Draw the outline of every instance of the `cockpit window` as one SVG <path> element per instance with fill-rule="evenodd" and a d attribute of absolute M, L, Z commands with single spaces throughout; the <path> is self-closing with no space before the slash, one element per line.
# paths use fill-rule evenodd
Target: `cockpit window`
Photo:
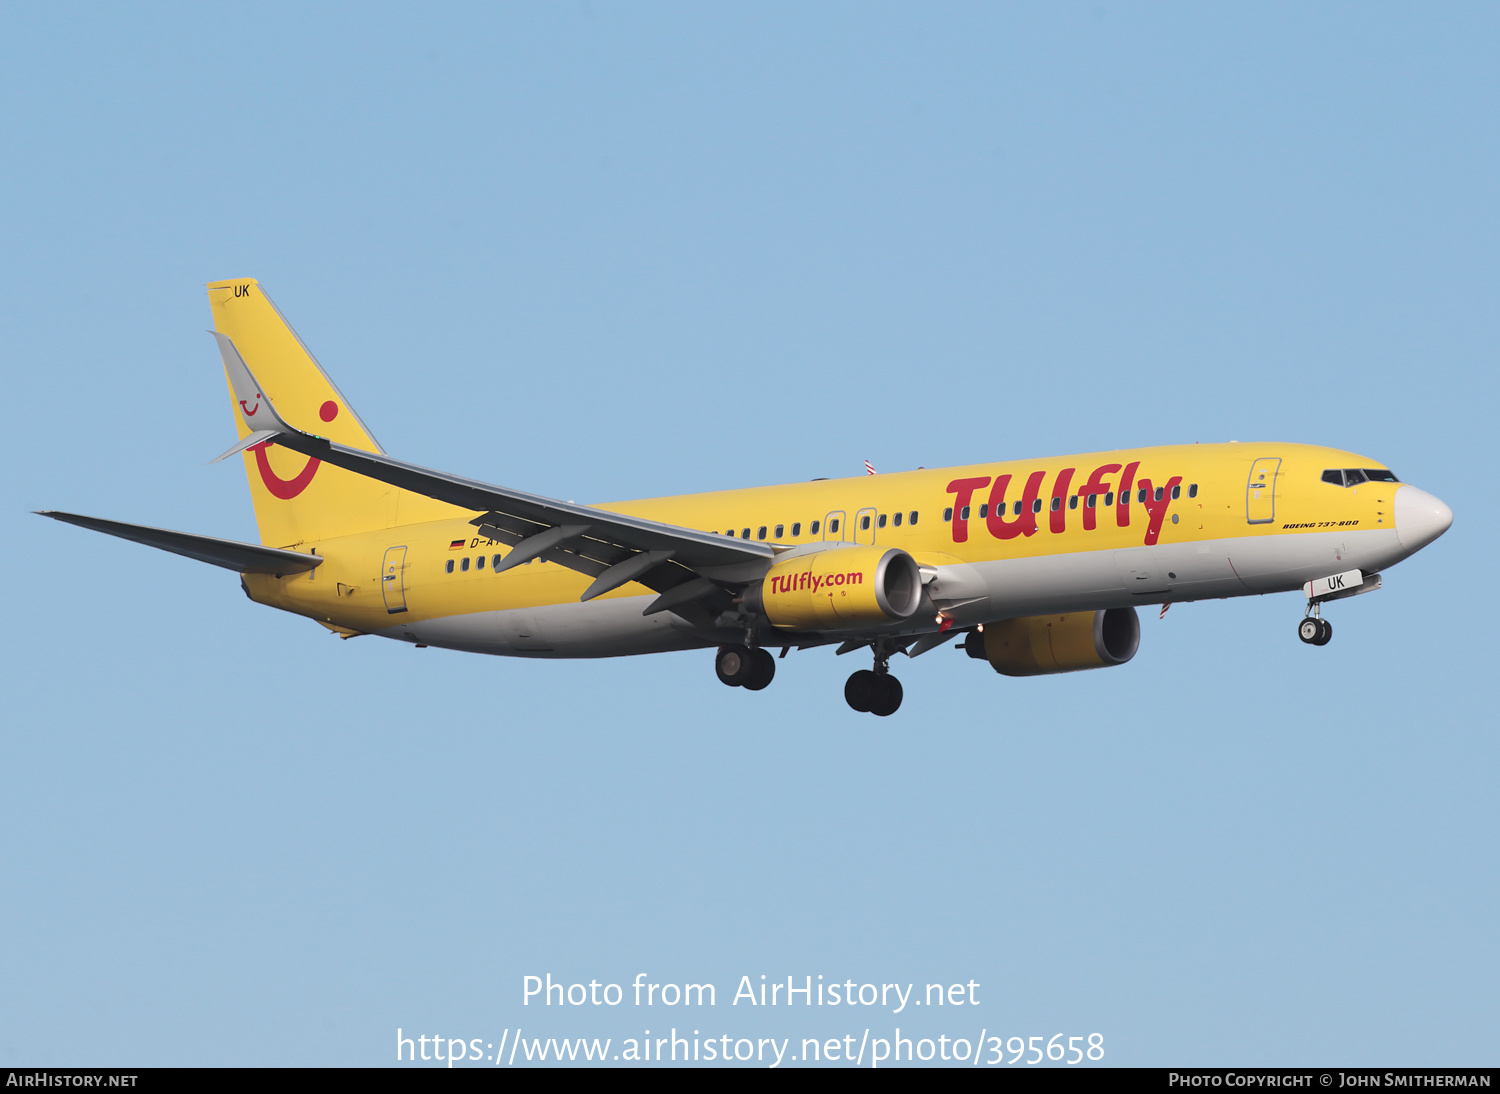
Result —
<path fill-rule="evenodd" d="M 1321 478 L 1323 482 L 1346 487 L 1352 487 L 1367 482 L 1397 482 L 1401 481 L 1388 469 L 1355 469 L 1330 469 L 1323 472 Z"/>

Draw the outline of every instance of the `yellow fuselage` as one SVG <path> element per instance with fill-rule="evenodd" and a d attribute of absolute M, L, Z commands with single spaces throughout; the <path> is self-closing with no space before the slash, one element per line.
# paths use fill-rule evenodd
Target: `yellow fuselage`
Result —
<path fill-rule="evenodd" d="M 1404 557 L 1394 521 L 1395 481 L 1342 486 L 1322 481 L 1325 469 L 1383 467 L 1377 462 L 1345 451 L 1309 445 L 1233 443 L 1160 447 L 829 480 L 606 504 L 599 507 L 698 530 L 762 540 L 789 549 L 816 542 L 840 541 L 902 548 L 926 568 L 972 564 L 988 585 L 986 602 L 958 622 L 981 622 L 1033 611 L 1055 611 L 1280 591 L 1353 566 L 1378 569 Z M 525 641 L 526 613 L 558 607 L 621 613 L 620 600 L 654 595 L 632 583 L 584 606 L 577 601 L 590 579 L 557 564 L 535 561 L 496 575 L 491 568 L 510 548 L 476 534 L 471 514 L 454 509 L 451 517 L 294 545 L 327 560 L 310 573 L 284 577 L 245 575 L 252 599 L 318 620 L 341 633 L 380 633 L 426 643 L 536 655 L 564 655 L 556 644 Z M 449 641 L 439 621 L 521 612 L 522 640 L 480 641 L 472 627 Z M 395 546 L 403 547 L 399 612 L 387 603 L 391 589 L 382 587 L 382 561 Z M 638 652 L 704 642 L 644 635 Z M 606 653 L 634 652 L 627 638 Z M 907 630 L 935 626 L 923 618 Z"/>

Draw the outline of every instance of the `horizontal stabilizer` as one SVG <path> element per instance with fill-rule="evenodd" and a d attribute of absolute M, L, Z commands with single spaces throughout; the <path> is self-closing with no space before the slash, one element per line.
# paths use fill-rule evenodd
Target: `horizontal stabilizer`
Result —
<path fill-rule="evenodd" d="M 319 556 L 223 539 L 119 522 L 55 511 L 37 511 L 39 515 L 137 542 L 242 573 L 286 575 L 309 571 L 325 561 Z"/>

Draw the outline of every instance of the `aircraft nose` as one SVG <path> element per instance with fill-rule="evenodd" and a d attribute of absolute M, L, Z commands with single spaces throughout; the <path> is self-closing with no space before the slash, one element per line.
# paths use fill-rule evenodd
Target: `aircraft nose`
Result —
<path fill-rule="evenodd" d="M 1451 508 L 1435 496 L 1411 485 L 1401 485 L 1396 492 L 1394 502 L 1395 526 L 1398 538 L 1403 548 L 1415 552 L 1442 535 L 1452 525 L 1453 515 Z"/>

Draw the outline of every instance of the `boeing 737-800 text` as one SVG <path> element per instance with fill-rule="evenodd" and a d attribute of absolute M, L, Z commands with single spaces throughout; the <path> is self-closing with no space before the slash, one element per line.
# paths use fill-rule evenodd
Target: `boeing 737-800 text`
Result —
<path fill-rule="evenodd" d="M 1333 632 L 1321 605 L 1380 588 L 1382 572 L 1440 536 L 1453 521 L 1449 507 L 1374 460 L 1337 449 L 1289 443 L 1168 446 L 897 473 L 586 506 L 425 469 L 387 456 L 254 279 L 207 286 L 240 439 L 226 454 L 244 460 L 262 543 L 250 544 L 57 512 L 45 515 L 236 570 L 250 599 L 314 619 L 343 638 L 371 633 L 415 644 L 522 657 L 599 657 L 716 647 L 716 672 L 726 685 L 763 689 L 776 672 L 771 650 L 839 644 L 839 652 L 868 649 L 874 666 L 849 676 L 844 695 L 852 708 L 888 716 L 903 694 L 888 665 L 897 652 L 915 657 L 962 635 L 962 648 L 1004 675 L 1023 676 L 1122 665 L 1140 643 L 1136 606 L 1302 590 L 1308 607 L 1297 632 L 1306 644 L 1325 645 Z"/>

